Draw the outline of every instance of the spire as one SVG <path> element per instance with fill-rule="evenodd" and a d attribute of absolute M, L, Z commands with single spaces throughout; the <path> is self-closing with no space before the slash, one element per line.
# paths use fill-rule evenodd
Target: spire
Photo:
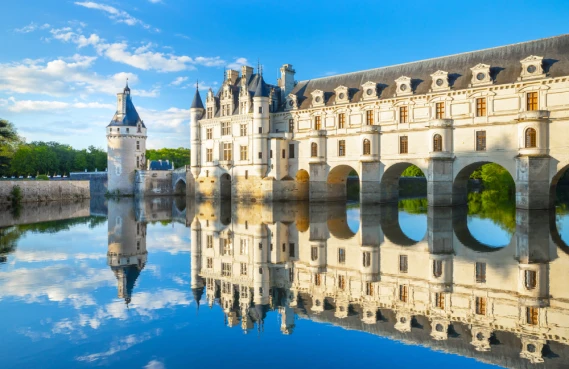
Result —
<path fill-rule="evenodd" d="M 270 94 L 270 90 L 266 83 L 265 83 L 261 74 L 259 74 L 258 82 L 256 88 L 254 97 L 269 97 Z"/>
<path fill-rule="evenodd" d="M 126 85 L 124 89 L 124 93 L 126 93 L 130 94 L 130 89 L 128 85 L 128 77 L 126 80 Z"/>
<path fill-rule="evenodd" d="M 198 83 L 196 83 L 196 92 L 193 99 L 190 109 L 204 109 L 203 103 L 199 92 Z"/>

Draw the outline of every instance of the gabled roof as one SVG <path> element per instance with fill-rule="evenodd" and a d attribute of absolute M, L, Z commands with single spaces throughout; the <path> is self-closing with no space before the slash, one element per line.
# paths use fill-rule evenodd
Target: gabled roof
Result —
<path fill-rule="evenodd" d="M 302 81 L 297 84 L 291 93 L 298 96 L 301 109 L 310 108 L 312 101 L 311 92 L 318 89 L 327 93 L 342 85 L 358 91 L 350 98 L 354 102 L 360 101 L 363 93 L 361 85 L 369 81 L 377 83 L 381 99 L 394 97 L 396 89 L 395 80 L 402 76 L 409 76 L 412 80 L 412 85 L 415 95 L 426 94 L 431 87 L 431 75 L 439 70 L 448 72 L 449 82 L 453 90 L 467 89 L 471 83 L 472 73 L 471 68 L 480 63 L 491 65 L 490 73 L 495 85 L 514 83 L 520 75 L 522 66 L 520 61 L 531 55 L 543 56 L 543 67 L 549 77 L 569 76 L 569 34 L 559 36 L 477 51 L 391 66 Z M 325 105 L 332 105 L 336 99 L 334 94 Z"/>

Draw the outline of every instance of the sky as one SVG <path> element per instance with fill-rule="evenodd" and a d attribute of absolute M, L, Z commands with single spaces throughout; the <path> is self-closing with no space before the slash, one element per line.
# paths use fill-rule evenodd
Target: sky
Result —
<path fill-rule="evenodd" d="M 122 90 L 128 77 L 135 105 L 148 128 L 148 148 L 189 147 L 189 109 L 197 80 L 203 97 L 208 88 L 217 90 L 223 81 L 224 68 L 238 68 L 245 64 L 256 67 L 259 60 L 267 82 L 275 84 L 279 67 L 287 62 L 294 66 L 297 81 L 408 62 L 526 41 L 568 33 L 569 1 L 461 1 L 348 1 L 292 0 L 279 2 L 262 0 L 243 1 L 141 0 L 97 0 L 93 1 L 53 0 L 2 1 L 0 17 L 0 118 L 11 120 L 27 141 L 57 141 L 81 149 L 91 145 L 106 148 L 105 127 L 111 120 L 116 109 L 116 94 Z"/>

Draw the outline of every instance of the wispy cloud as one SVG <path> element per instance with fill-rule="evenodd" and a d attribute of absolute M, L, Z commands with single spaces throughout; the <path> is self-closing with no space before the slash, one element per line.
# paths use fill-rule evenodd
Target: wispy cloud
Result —
<path fill-rule="evenodd" d="M 101 11 L 105 13 L 107 17 L 119 23 L 123 23 L 132 26 L 139 25 L 146 29 L 152 29 L 155 31 L 159 32 L 159 29 L 153 28 L 141 20 L 131 15 L 125 11 L 116 8 L 112 6 L 95 2 L 89 1 L 82 2 L 75 2 L 76 5 L 84 7 L 89 9 L 93 9 Z"/>
<path fill-rule="evenodd" d="M 233 62 L 227 65 L 228 68 L 230 69 L 239 70 L 242 66 L 247 65 L 249 65 L 249 63 L 247 59 L 242 57 L 238 57 L 240 58 L 235 58 Z"/>
<path fill-rule="evenodd" d="M 18 33 L 30 33 L 36 31 L 34 30 L 47 29 L 51 26 L 50 25 L 46 23 L 42 25 L 39 25 L 33 22 L 30 23 L 30 24 L 21 28 L 16 28 L 14 31 Z"/>
<path fill-rule="evenodd" d="M 0 99 L 0 107 L 6 107 L 7 110 L 13 112 L 49 111 L 59 111 L 73 108 L 78 109 L 104 109 L 111 110 L 115 109 L 115 105 L 96 102 L 79 102 L 71 103 L 59 101 L 31 100 L 18 100 L 13 97 L 6 99 Z"/>
<path fill-rule="evenodd" d="M 183 83 L 188 80 L 188 77 L 177 77 L 177 78 L 169 84 L 172 86 L 179 86 Z"/>

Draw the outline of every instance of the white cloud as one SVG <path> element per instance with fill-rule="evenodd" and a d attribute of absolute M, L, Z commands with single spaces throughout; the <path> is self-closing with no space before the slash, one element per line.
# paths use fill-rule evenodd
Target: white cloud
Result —
<path fill-rule="evenodd" d="M 62 96 L 84 94 L 101 93 L 114 95 L 124 87 L 125 82 L 128 78 L 130 84 L 135 86 L 138 81 L 138 75 L 122 72 L 107 76 L 102 76 L 88 70 L 94 63 L 97 58 L 88 56 L 75 55 L 70 58 L 62 58 L 46 62 L 42 60 L 31 60 L 27 59 L 21 62 L 0 64 L 0 91 L 6 91 L 14 93 L 33 93 L 54 96 Z M 159 96 L 159 87 L 150 90 L 133 89 L 133 95 L 149 97 Z"/>
<path fill-rule="evenodd" d="M 152 360 L 142 369 L 164 369 L 166 368 L 164 364 L 161 362 L 156 360 Z M 153 0 L 149 0 L 152 2 L 157 2 L 159 1 Z"/>
<path fill-rule="evenodd" d="M 14 30 L 15 32 L 20 33 L 30 33 L 36 31 L 34 30 L 42 29 L 46 29 L 50 27 L 50 25 L 46 23 L 42 25 L 39 25 L 33 22 L 30 23 L 30 24 L 21 28 L 18 28 Z"/>
<path fill-rule="evenodd" d="M 241 67 L 245 65 L 249 65 L 249 63 L 247 59 L 242 57 L 238 57 L 240 58 L 235 58 L 233 62 L 227 65 L 227 66 L 229 69 L 240 70 Z"/>
<path fill-rule="evenodd" d="M 92 34 L 88 37 L 85 37 L 84 35 L 76 33 L 69 27 L 66 27 L 58 29 L 51 29 L 50 32 L 55 39 L 65 42 L 72 42 L 77 44 L 78 48 L 82 48 L 89 45 L 96 46 L 101 41 L 100 37 L 96 34 Z"/>
<path fill-rule="evenodd" d="M 148 0 L 149 2 L 154 4 L 161 3 L 162 3 L 162 0 Z"/>
<path fill-rule="evenodd" d="M 45 111 L 58 111 L 72 108 L 81 109 L 104 109 L 111 110 L 115 109 L 115 105 L 96 102 L 79 102 L 71 103 L 59 101 L 26 100 L 16 100 L 13 96 L 8 99 L 0 99 L 0 106 L 6 107 L 8 111 L 14 112 Z"/>
<path fill-rule="evenodd" d="M 108 350 L 103 352 L 80 356 L 75 359 L 78 361 L 83 361 L 92 362 L 109 357 L 115 354 L 120 352 L 125 351 L 136 345 L 144 342 L 149 340 L 154 337 L 158 336 L 162 333 L 162 329 L 156 329 L 153 331 L 144 333 L 136 335 L 130 335 L 123 338 L 111 344 L 111 346 Z"/>
<path fill-rule="evenodd" d="M 183 83 L 188 80 L 188 77 L 177 77 L 175 80 L 170 83 L 170 85 L 175 86 L 179 86 Z"/>
<path fill-rule="evenodd" d="M 158 52 L 150 51 L 151 45 L 147 45 L 131 50 L 125 41 L 120 43 L 106 44 L 98 44 L 97 50 L 111 60 L 129 65 L 142 70 L 149 70 L 153 69 L 162 72 L 176 72 L 186 70 L 194 69 L 192 58 L 184 55 L 180 56 Z"/>
<path fill-rule="evenodd" d="M 90 1 L 86 1 L 82 2 L 75 2 L 75 4 L 89 9 L 93 9 L 103 11 L 109 18 L 118 22 L 126 24 L 130 26 L 140 25 L 146 29 L 151 29 L 151 26 L 136 18 L 132 16 L 128 13 L 124 11 L 111 6 Z M 159 32 L 158 28 L 153 30 Z"/>

